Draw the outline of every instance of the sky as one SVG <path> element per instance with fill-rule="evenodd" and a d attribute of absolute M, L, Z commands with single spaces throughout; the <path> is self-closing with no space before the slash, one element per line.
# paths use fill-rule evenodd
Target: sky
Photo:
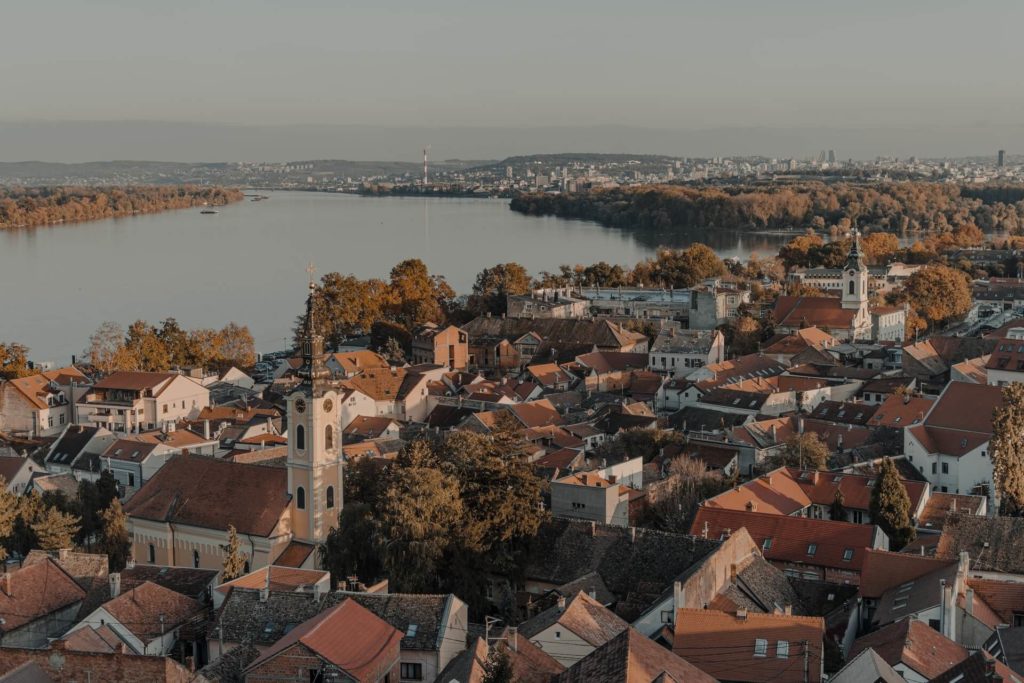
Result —
<path fill-rule="evenodd" d="M 767 131 L 764 142 L 753 136 L 749 153 L 775 152 L 772 131 L 831 130 L 860 132 L 845 156 L 868 155 L 873 134 L 898 146 L 903 133 L 933 132 L 919 156 L 950 154 L 977 139 L 979 148 L 1020 132 L 1024 102 L 1020 73 L 1024 44 L 1016 34 L 1024 20 L 1024 4 L 1013 0 L 948 1 L 726 0 L 539 1 L 385 0 L 10 0 L 3 9 L 5 29 L 0 49 L 0 151 L 29 124 L 61 127 L 82 122 L 151 122 L 258 128 L 264 132 L 314 125 L 348 127 L 350 143 L 328 147 L 334 157 L 352 148 L 368 159 L 352 133 L 360 127 L 409 131 L 468 128 L 514 131 L 547 130 L 619 127 L 626 145 L 635 132 Z M 0 154 L 0 160 L 68 160 L 41 135 L 36 156 L 22 144 Z M 171 138 L 163 148 L 157 139 L 137 148 L 171 158 L 183 152 Z M 243 153 L 236 146 L 205 146 L 207 154 Z M 456 146 L 461 157 L 494 157 Z M 396 155 L 382 144 L 379 159 Z M 792 149 L 789 154 L 814 153 L 817 149 Z M 817 144 L 802 138 L 793 146 Z"/>

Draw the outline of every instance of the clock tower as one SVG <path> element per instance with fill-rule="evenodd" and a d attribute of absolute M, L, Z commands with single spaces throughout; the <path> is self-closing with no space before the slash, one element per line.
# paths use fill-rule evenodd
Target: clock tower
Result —
<path fill-rule="evenodd" d="M 853 242 L 843 269 L 843 277 L 842 308 L 862 311 L 865 316 L 867 312 L 869 295 L 868 288 L 868 270 L 859 251 L 859 231 L 854 231 Z"/>
<path fill-rule="evenodd" d="M 302 367 L 297 371 L 302 383 L 287 397 L 288 437 L 288 492 L 291 497 L 290 514 L 293 539 L 314 544 L 324 543 L 330 529 L 336 525 L 342 505 L 342 464 L 339 397 L 330 384 L 330 374 L 324 363 L 324 338 L 317 332 L 313 314 L 313 306 L 316 284 L 310 281 L 306 317 L 301 343 Z"/>

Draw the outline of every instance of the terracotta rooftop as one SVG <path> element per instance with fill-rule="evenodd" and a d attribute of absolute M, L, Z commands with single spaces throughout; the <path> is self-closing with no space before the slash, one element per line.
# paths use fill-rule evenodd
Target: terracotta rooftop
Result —
<path fill-rule="evenodd" d="M 599 647 L 629 627 L 628 623 L 582 591 L 567 600 L 563 608 L 556 605 L 544 611 L 519 625 L 519 633 L 531 641 L 555 624 L 559 625 L 594 647 Z"/>
<path fill-rule="evenodd" d="M 935 399 L 905 395 L 903 396 L 894 394 L 889 396 L 878 406 L 868 422 L 868 426 L 879 427 L 902 428 L 922 423 L 934 403 Z"/>
<path fill-rule="evenodd" d="M 944 560 L 907 553 L 901 553 L 872 549 L 867 549 L 865 553 L 861 574 L 860 591 L 863 597 L 877 599 L 888 590 L 927 575 L 935 571 L 953 565 L 954 561 Z"/>
<path fill-rule="evenodd" d="M 166 382 L 179 376 L 177 373 L 157 372 L 117 371 L 111 374 L 94 384 L 92 389 L 119 389 L 133 391 L 141 391 L 147 389 L 155 389 L 162 386 Z"/>
<path fill-rule="evenodd" d="M 293 591 L 309 587 L 329 576 L 328 572 L 313 570 L 307 570 L 273 565 L 256 570 L 245 575 L 219 585 L 215 590 L 225 594 L 234 587 L 241 588 L 261 589 L 268 587 L 274 591 Z"/>
<path fill-rule="evenodd" d="M 960 645 L 950 640 L 924 623 L 912 618 L 907 618 L 857 639 L 853 644 L 849 657 L 853 658 L 863 650 L 870 647 L 891 667 L 901 663 L 929 680 L 938 676 L 956 664 L 967 658 L 969 652 Z"/>
<path fill-rule="evenodd" d="M 266 537 L 271 535 L 289 504 L 286 469 L 220 461 L 213 458 L 181 454 L 173 456 L 125 505 L 125 512 L 131 517 L 222 530 L 233 524 L 239 533 Z"/>
<path fill-rule="evenodd" d="M 978 495 L 956 494 L 938 491 L 933 491 L 917 521 L 918 527 L 935 530 L 941 530 L 945 523 L 946 517 L 951 513 L 960 512 L 965 514 L 982 515 L 987 508 L 987 499 L 983 496 Z"/>
<path fill-rule="evenodd" d="M 781 327 L 802 327 L 813 326 L 837 329 L 850 329 L 857 314 L 856 310 L 842 308 L 841 300 L 837 297 L 819 297 L 787 296 L 783 295 L 777 298 L 773 312 L 773 316 L 777 325 Z"/>
<path fill-rule="evenodd" d="M 761 683 L 796 683 L 821 680 L 821 665 L 825 624 L 823 618 L 772 614 L 742 613 L 736 615 L 714 610 L 678 609 L 676 615 L 672 652 L 717 679 Z M 804 647 L 808 648 L 808 678 L 804 679 Z"/>
<path fill-rule="evenodd" d="M 552 679 L 556 683 L 660 683 L 713 683 L 717 679 L 630 627 L 581 659 L 569 669 Z"/>
<path fill-rule="evenodd" d="M 103 608 L 142 641 L 147 643 L 159 637 L 167 630 L 172 630 L 203 611 L 203 605 L 196 600 L 151 582 L 145 582 L 104 603 Z"/>
<path fill-rule="evenodd" d="M 0 627 L 0 635 L 11 632 L 36 620 L 83 601 L 87 593 L 63 570 L 52 560 L 46 559 L 0 576 L 0 618 L 4 619 Z"/>
<path fill-rule="evenodd" d="M 37 409 L 44 409 L 48 407 L 48 398 L 52 391 L 50 387 L 51 381 L 63 386 L 70 385 L 71 381 L 82 383 L 88 382 L 88 378 L 75 367 L 71 366 L 56 370 L 48 371 L 24 377 L 8 380 L 8 384 L 14 388 Z M 71 400 L 70 396 L 66 399 Z"/>

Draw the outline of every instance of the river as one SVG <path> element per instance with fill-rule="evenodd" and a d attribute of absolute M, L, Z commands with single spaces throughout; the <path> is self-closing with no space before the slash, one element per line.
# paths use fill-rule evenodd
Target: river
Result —
<path fill-rule="evenodd" d="M 139 318 L 155 323 L 171 315 L 186 327 L 219 327 L 232 320 L 250 326 L 260 352 L 283 348 L 296 315 L 301 314 L 309 261 L 314 263 L 319 274 L 335 271 L 385 279 L 392 265 L 408 257 L 423 258 L 433 273 L 442 274 L 459 293 L 468 293 L 477 273 L 486 266 L 516 260 L 534 273 L 561 265 L 605 261 L 630 266 L 652 254 L 660 243 L 677 248 L 698 240 L 711 245 L 723 258 L 774 253 L 789 237 L 722 230 L 687 233 L 630 233 L 582 221 L 526 216 L 510 211 L 507 200 L 436 198 L 377 198 L 325 193 L 271 192 L 269 201 L 245 201 L 221 208 L 215 216 L 191 209 L 117 219 L 0 232 L 0 341 L 28 344 L 33 360 L 66 363 L 87 346 L 89 335 L 106 319 L 126 325 Z"/>

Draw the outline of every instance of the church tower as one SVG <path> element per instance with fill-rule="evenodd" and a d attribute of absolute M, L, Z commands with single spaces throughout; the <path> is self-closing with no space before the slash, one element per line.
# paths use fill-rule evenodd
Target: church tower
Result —
<path fill-rule="evenodd" d="M 859 231 L 854 231 L 854 239 L 843 270 L 842 309 L 861 310 L 866 316 L 868 311 L 868 270 L 862 258 L 859 248 Z"/>
<path fill-rule="evenodd" d="M 317 332 L 313 314 L 313 302 L 317 285 L 310 281 L 305 324 L 301 342 L 302 365 L 298 372 L 302 383 L 287 397 L 288 435 L 288 492 L 291 496 L 291 528 L 294 539 L 314 544 L 323 543 L 331 527 L 335 526 L 342 506 L 342 466 L 339 397 L 329 383 L 330 374 L 324 363 L 324 338 Z"/>

